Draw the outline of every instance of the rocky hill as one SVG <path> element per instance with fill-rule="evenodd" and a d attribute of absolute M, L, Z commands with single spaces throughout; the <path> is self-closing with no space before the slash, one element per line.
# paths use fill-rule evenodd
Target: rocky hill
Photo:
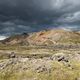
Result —
<path fill-rule="evenodd" d="M 0 42 L 0 80 L 80 80 L 80 32 L 67 31 L 65 30 L 59 29 L 56 29 L 52 30 L 46 30 L 38 32 L 32 33 L 24 33 L 20 35 L 14 35 Z"/>
<path fill-rule="evenodd" d="M 51 30 L 44 30 L 42 31 L 29 34 L 26 33 L 19 35 L 12 36 L 2 41 L 2 43 L 12 45 L 16 44 L 25 45 L 30 45 L 28 44 L 33 45 L 47 45 L 62 44 L 64 43 L 67 44 L 65 43 L 70 44 L 75 44 L 80 43 L 80 33 L 79 32 L 69 31 L 64 30 L 60 29 L 55 29 Z"/>
<path fill-rule="evenodd" d="M 29 35 L 28 33 L 22 33 L 24 34 L 19 35 L 21 34 L 17 35 L 13 35 L 9 37 L 4 40 L 1 41 L 2 44 L 7 44 L 12 45 L 21 44 L 21 45 L 25 44 L 23 45 L 28 44 L 27 37 L 28 39 Z"/>

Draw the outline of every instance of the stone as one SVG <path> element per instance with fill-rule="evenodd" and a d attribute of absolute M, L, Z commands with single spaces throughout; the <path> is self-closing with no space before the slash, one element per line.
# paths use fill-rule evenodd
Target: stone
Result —
<path fill-rule="evenodd" d="M 11 52 L 11 54 L 9 54 L 9 58 L 15 58 L 16 56 L 14 52 Z"/>

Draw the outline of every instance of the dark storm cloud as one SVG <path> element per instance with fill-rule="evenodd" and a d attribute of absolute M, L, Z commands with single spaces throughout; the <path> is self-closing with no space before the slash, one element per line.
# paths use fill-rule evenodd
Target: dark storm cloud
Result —
<path fill-rule="evenodd" d="M 0 32 L 1 34 L 5 33 L 9 34 L 18 33 L 26 31 L 29 32 L 36 31 L 50 27 L 59 27 L 64 26 L 64 27 L 68 26 L 69 28 L 72 27 L 71 29 L 74 28 L 79 28 L 80 24 L 79 21 L 80 23 L 80 0 L 0 0 Z"/>

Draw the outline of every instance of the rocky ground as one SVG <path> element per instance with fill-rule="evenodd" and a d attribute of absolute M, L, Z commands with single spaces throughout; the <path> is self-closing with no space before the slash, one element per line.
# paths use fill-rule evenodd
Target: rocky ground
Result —
<path fill-rule="evenodd" d="M 18 52 L 14 52 L 6 51 L 7 53 L 4 54 L 7 56 L 7 57 L 0 60 L 0 80 L 80 80 L 80 52 L 79 50 L 75 51 L 77 50 L 59 50 L 55 51 L 55 52 L 50 50 L 48 51 L 47 49 L 43 50 L 42 49 L 38 50 L 37 49 L 35 51 L 35 49 L 31 51 L 33 52 L 34 50 L 35 54 L 31 54 L 31 52 L 28 54 L 23 54 L 21 55 L 16 53 Z M 45 53 L 44 55 L 40 53 L 41 50 L 44 54 Z M 4 52 L 4 51 L 0 51 L 0 52 Z"/>
<path fill-rule="evenodd" d="M 2 41 L 0 41 L 0 80 L 80 80 L 80 33 L 78 32 L 71 31 L 59 30 L 45 30 L 43 31 L 42 31 L 30 34 L 25 33 L 20 35 L 15 35 L 8 38 Z"/>

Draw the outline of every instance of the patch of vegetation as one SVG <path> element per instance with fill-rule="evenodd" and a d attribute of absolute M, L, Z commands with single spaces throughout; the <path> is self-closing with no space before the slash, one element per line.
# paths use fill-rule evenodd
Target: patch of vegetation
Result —
<path fill-rule="evenodd" d="M 78 37 L 74 37 L 76 38 L 67 38 L 69 39 L 65 38 L 61 38 L 61 40 L 59 40 L 59 42 L 64 43 L 68 43 L 79 44 L 80 42 L 80 38 Z"/>
<path fill-rule="evenodd" d="M 55 62 L 52 62 L 52 67 L 50 71 L 48 72 L 41 72 L 39 73 L 35 71 L 30 70 L 30 69 L 26 71 L 27 70 L 21 70 L 17 71 L 17 70 L 13 68 L 10 70 L 9 69 L 3 72 L 4 73 L 0 72 L 0 80 L 36 80 L 34 79 L 39 80 L 78 80 L 76 79 L 80 78 L 80 62 L 75 63 L 77 62 L 73 61 L 69 62 L 71 63 L 71 67 L 67 67 L 62 63 L 57 61 L 53 61 Z"/>

